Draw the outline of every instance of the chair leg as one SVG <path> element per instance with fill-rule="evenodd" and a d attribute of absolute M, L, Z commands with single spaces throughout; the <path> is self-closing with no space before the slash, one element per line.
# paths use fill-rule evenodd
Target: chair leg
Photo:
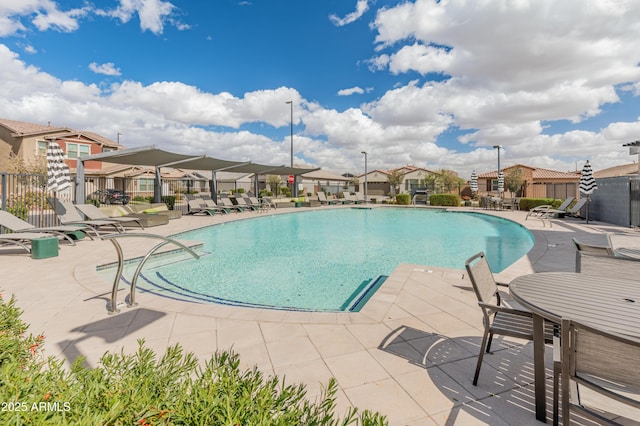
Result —
<path fill-rule="evenodd" d="M 490 335 L 488 330 L 485 330 L 482 341 L 479 353 L 475 372 L 473 382 L 473 386 L 477 386 L 478 379 L 482 363 L 485 350 L 485 345 L 487 345 L 487 340 L 489 340 L 489 345 L 492 335 Z"/>
<path fill-rule="evenodd" d="M 492 342 L 493 337 L 493 333 L 490 333 L 489 336 L 486 348 L 486 353 L 490 353 L 490 350 Z"/>

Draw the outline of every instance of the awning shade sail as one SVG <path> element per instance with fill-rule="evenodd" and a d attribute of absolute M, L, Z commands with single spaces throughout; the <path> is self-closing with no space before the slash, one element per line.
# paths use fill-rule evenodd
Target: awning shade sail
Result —
<path fill-rule="evenodd" d="M 161 167 L 171 167 L 192 170 L 220 171 L 224 170 L 242 173 L 289 175 L 300 175 L 317 169 L 295 168 L 282 166 L 264 165 L 248 162 L 239 162 L 219 159 L 202 155 L 197 156 L 176 153 L 165 151 L 154 146 L 143 147 L 114 151 L 80 157 L 81 162 L 93 160 L 119 164 Z"/>

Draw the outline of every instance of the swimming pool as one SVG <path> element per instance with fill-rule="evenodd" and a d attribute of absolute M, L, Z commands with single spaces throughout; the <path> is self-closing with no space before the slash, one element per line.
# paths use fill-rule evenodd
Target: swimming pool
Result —
<path fill-rule="evenodd" d="M 206 254 L 198 260 L 189 259 L 177 261 L 157 260 L 146 265 L 137 286 L 142 290 L 191 301 L 283 309 L 322 311 L 358 310 L 367 299 L 400 262 L 463 270 L 465 260 L 479 251 L 484 251 L 494 272 L 499 272 L 528 252 L 533 245 L 533 236 L 519 224 L 489 215 L 428 209 L 390 208 L 351 208 L 318 210 L 266 216 L 225 223 L 179 234 L 174 238 L 201 241 Z"/>

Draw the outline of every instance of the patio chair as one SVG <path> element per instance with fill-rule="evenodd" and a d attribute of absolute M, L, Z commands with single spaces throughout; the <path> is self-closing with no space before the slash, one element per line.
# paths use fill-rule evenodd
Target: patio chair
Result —
<path fill-rule="evenodd" d="M 18 232 L 24 233 L 31 232 L 45 233 L 57 235 L 62 237 L 68 241 L 73 245 L 75 245 L 75 238 L 81 238 L 86 234 L 90 239 L 94 239 L 85 232 L 85 226 L 81 225 L 63 225 L 47 227 L 38 227 L 25 221 L 6 211 L 0 209 L 0 226 L 1 226 L 15 233 Z M 77 237 L 77 233 L 81 233 L 81 235 Z"/>
<path fill-rule="evenodd" d="M 464 263 L 483 315 L 484 332 L 472 385 L 477 386 L 478 379 L 483 359 L 484 353 L 489 353 L 494 335 L 501 335 L 529 340 L 533 340 L 533 321 L 531 312 L 523 309 L 511 308 L 501 305 L 501 297 L 484 253 L 480 252 L 470 258 Z M 545 322 L 545 341 L 551 344 L 553 336 L 553 324 Z"/>
<path fill-rule="evenodd" d="M 636 259 L 622 256 L 616 256 L 600 253 L 585 251 L 576 251 L 576 272 L 592 275 L 597 275 L 612 279 L 623 279 L 632 281 L 636 281 L 640 273 L 640 259 Z"/>
<path fill-rule="evenodd" d="M 612 256 L 614 255 L 613 249 L 610 243 L 610 239 L 608 238 L 608 245 L 596 245 L 584 243 L 579 241 L 575 238 L 571 238 L 575 246 L 577 251 L 581 251 Z"/>
<path fill-rule="evenodd" d="M 560 391 L 562 403 L 562 420 L 564 425 L 570 425 L 570 414 L 572 410 L 581 415 L 601 424 L 617 425 L 622 423 L 609 414 L 605 416 L 601 409 L 583 405 L 578 390 L 578 386 L 583 386 L 605 398 L 610 398 L 640 411 L 640 371 L 637 367 L 640 363 L 640 339 L 621 335 L 599 329 L 568 319 L 563 319 L 561 325 L 561 339 L 554 344 L 554 351 L 559 351 L 561 355 L 561 379 Z M 558 372 L 554 372 L 554 397 L 558 398 Z M 558 424 L 558 404 L 554 400 L 554 424 Z"/>
<path fill-rule="evenodd" d="M 114 221 L 119 223 L 123 226 L 130 225 L 134 225 L 144 229 L 144 226 L 141 219 L 133 216 L 111 217 L 94 205 L 92 204 L 76 204 L 75 207 L 85 216 L 90 220 L 105 220 Z"/>
<path fill-rule="evenodd" d="M 96 236 L 100 236 L 99 230 L 104 227 L 113 227 L 114 231 L 121 234 L 125 229 L 116 221 L 108 220 L 85 220 L 72 202 L 60 199 L 47 198 L 49 203 L 53 208 L 60 222 L 61 223 L 67 225 L 84 225 L 86 229 L 90 229 Z"/>

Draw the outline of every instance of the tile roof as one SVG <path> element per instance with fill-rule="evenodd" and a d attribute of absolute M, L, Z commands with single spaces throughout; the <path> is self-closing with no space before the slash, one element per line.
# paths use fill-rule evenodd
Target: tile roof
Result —
<path fill-rule="evenodd" d="M 15 133 L 19 135 L 25 135 L 41 133 L 51 133 L 68 131 L 69 129 L 62 127 L 53 127 L 49 124 L 50 125 L 43 125 L 0 118 L 0 124 Z"/>
<path fill-rule="evenodd" d="M 580 172 L 564 172 L 541 168 L 537 168 L 528 166 L 522 166 L 532 169 L 532 175 L 534 179 L 575 179 L 580 177 Z M 498 172 L 497 170 L 481 174 L 479 174 L 477 178 L 497 178 Z M 503 169 L 503 171 L 510 169 L 517 166 L 511 166 Z"/>
<path fill-rule="evenodd" d="M 594 177 L 597 178 L 615 177 L 620 176 L 625 176 L 631 174 L 638 174 L 639 170 L 639 166 L 638 163 L 632 163 L 628 164 L 620 165 L 597 171 L 594 172 Z"/>

